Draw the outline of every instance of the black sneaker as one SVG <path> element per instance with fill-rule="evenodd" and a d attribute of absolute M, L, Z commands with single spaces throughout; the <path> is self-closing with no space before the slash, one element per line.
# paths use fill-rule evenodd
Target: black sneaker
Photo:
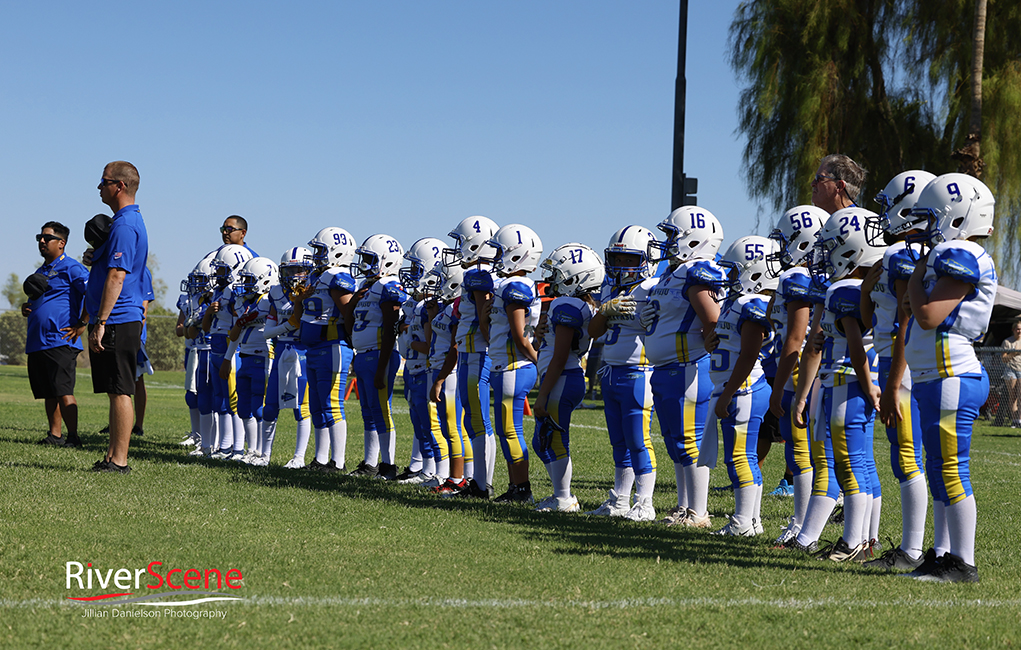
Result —
<path fill-rule="evenodd" d="M 397 475 L 396 479 L 399 481 L 404 481 L 416 477 L 421 474 L 421 471 L 412 471 L 410 467 L 406 467 L 401 473 Z"/>
<path fill-rule="evenodd" d="M 354 470 L 348 476 L 356 476 L 373 477 L 378 474 L 378 469 L 376 465 L 368 465 L 365 461 L 361 461 Z"/>
<path fill-rule="evenodd" d="M 866 547 L 864 543 L 858 545 L 852 548 L 841 537 L 837 542 L 829 545 L 820 550 L 816 555 L 817 558 L 824 560 L 830 560 L 836 562 L 843 562 L 847 561 L 860 563 L 864 562 L 866 558 L 865 549 Z"/>
<path fill-rule="evenodd" d="M 323 464 L 318 462 L 317 460 L 313 459 L 306 467 L 307 470 L 314 471 L 324 471 L 328 466 L 327 464 Z"/>
<path fill-rule="evenodd" d="M 101 433 L 110 433 L 110 426 L 109 424 L 98 431 Z"/>
<path fill-rule="evenodd" d="M 336 464 L 336 461 L 331 459 L 327 464 L 321 466 L 321 471 L 325 473 L 331 473 L 346 472 L 346 465 L 342 467 L 338 468 Z"/>
<path fill-rule="evenodd" d="M 948 553 L 940 557 L 938 565 L 933 571 L 925 575 L 916 576 L 916 580 L 929 582 L 958 583 L 962 582 L 979 583 L 979 576 L 976 567 L 965 563 L 961 557 Z"/>
<path fill-rule="evenodd" d="M 65 438 L 64 446 L 67 447 L 80 449 L 83 445 L 81 440 L 77 433 L 69 432 Z"/>
<path fill-rule="evenodd" d="M 894 547 L 883 553 L 880 557 L 864 563 L 865 568 L 875 569 L 892 572 L 912 571 L 918 568 L 923 562 L 924 555 L 920 556 L 917 560 L 913 560 L 899 547 Z"/>
<path fill-rule="evenodd" d="M 522 502 L 533 503 L 532 493 L 530 489 L 530 485 L 522 485 L 510 484 L 508 490 L 493 501 L 496 503 L 517 503 Z"/>
<path fill-rule="evenodd" d="M 136 436 L 144 436 L 144 430 L 136 425 L 134 425 L 131 431 L 131 435 Z"/>
<path fill-rule="evenodd" d="M 48 434 L 48 435 L 37 443 L 37 444 L 45 446 L 64 447 L 66 442 L 65 438 L 52 435 L 53 434 Z"/>
<path fill-rule="evenodd" d="M 842 505 L 838 505 L 840 506 L 836 506 L 831 516 L 828 521 L 829 524 L 839 525 L 843 525 L 844 521 L 844 509 Z"/>
<path fill-rule="evenodd" d="M 819 548 L 817 542 L 813 541 L 806 545 L 801 544 L 797 540 L 797 536 L 794 536 L 782 544 L 781 548 L 789 550 L 793 550 L 808 554 L 812 554 L 817 552 Z"/>
<path fill-rule="evenodd" d="M 97 462 L 90 471 L 96 472 L 129 474 L 131 470 L 129 465 L 121 466 L 117 465 L 111 461 L 105 460 Z"/>
<path fill-rule="evenodd" d="M 442 495 L 446 497 L 457 498 L 473 498 L 485 500 L 491 499 L 490 490 L 481 488 L 474 479 L 469 479 L 467 484 L 462 490 L 448 494 Z"/>
<path fill-rule="evenodd" d="M 394 464 L 380 463 L 378 467 L 378 472 L 375 478 L 391 481 L 397 480 L 397 466 Z"/>
<path fill-rule="evenodd" d="M 934 548 L 929 548 L 923 556 L 922 561 L 918 567 L 913 571 L 903 575 L 906 577 L 917 578 L 932 573 L 938 566 L 940 562 L 940 557 L 938 557 Z"/>

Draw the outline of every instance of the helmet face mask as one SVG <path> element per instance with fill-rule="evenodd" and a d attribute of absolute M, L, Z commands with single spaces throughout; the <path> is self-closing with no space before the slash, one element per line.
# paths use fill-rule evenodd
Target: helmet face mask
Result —
<path fill-rule="evenodd" d="M 872 246 L 867 241 L 864 227 L 868 220 L 877 217 L 876 213 L 857 207 L 851 207 L 836 211 L 820 232 L 811 258 L 810 269 L 813 276 L 823 276 L 835 281 L 846 278 L 859 268 L 871 266 L 881 259 L 885 250 L 885 246 Z"/>
<path fill-rule="evenodd" d="M 311 251 L 311 257 L 309 261 L 314 269 L 319 270 L 332 267 L 349 267 L 354 262 L 356 242 L 350 233 L 342 228 L 336 227 L 328 227 L 322 229 L 306 244 Z"/>
<path fill-rule="evenodd" d="M 605 276 L 614 286 L 625 287 L 638 283 L 651 276 L 650 264 L 652 245 L 656 240 L 652 232 L 642 226 L 630 225 L 620 229 L 613 234 L 604 252 L 605 267 Z"/>
<path fill-rule="evenodd" d="M 267 293 L 273 285 L 278 284 L 278 266 L 267 258 L 257 257 L 248 261 L 238 273 L 239 279 L 238 285 L 235 290 L 235 295 L 244 298 L 250 298 Z"/>
<path fill-rule="evenodd" d="M 292 293 L 299 286 L 305 283 L 309 275 L 315 268 L 312 259 L 313 253 L 305 247 L 296 247 L 286 250 L 281 257 L 278 269 L 279 283 Z"/>
<path fill-rule="evenodd" d="M 541 264 L 543 281 L 548 283 L 547 295 L 578 297 L 600 290 L 605 276 L 605 268 L 597 253 L 589 247 L 579 243 L 570 243 L 557 248 Z"/>
<path fill-rule="evenodd" d="M 449 267 L 440 265 L 427 272 L 422 282 L 423 292 L 427 298 L 441 301 L 445 303 L 453 301 L 460 293 L 465 270 L 458 265 Z"/>
<path fill-rule="evenodd" d="M 444 243 L 440 240 L 429 236 L 415 242 L 404 255 L 404 259 L 408 261 L 411 265 L 400 268 L 399 275 L 401 284 L 407 289 L 413 289 L 418 288 L 428 272 L 443 262 Z"/>
<path fill-rule="evenodd" d="M 479 256 L 493 252 L 487 249 L 480 250 L 485 243 L 500 229 L 493 220 L 483 216 L 472 216 L 462 220 L 447 234 L 454 242 L 453 248 L 444 248 L 441 253 L 442 257 L 442 263 L 446 266 L 460 265 L 461 266 L 474 264 L 480 262 Z"/>
<path fill-rule="evenodd" d="M 776 278 L 784 271 L 806 263 L 815 243 L 817 234 L 821 231 L 829 218 L 829 214 L 816 206 L 808 205 L 800 205 L 787 210 L 778 220 L 776 226 L 768 238 L 776 242 L 777 248 L 766 256 L 767 273 Z"/>
<path fill-rule="evenodd" d="M 543 251 L 541 240 L 531 228 L 518 224 L 511 224 L 502 227 L 486 243 L 494 250 L 493 265 L 497 273 L 504 276 L 523 273 L 530 273 L 536 270 Z"/>
<path fill-rule="evenodd" d="M 373 278 L 391 276 L 395 277 L 399 275 L 400 267 L 404 252 L 400 244 L 396 239 L 384 234 L 375 234 L 366 239 L 356 251 L 357 261 L 352 267 L 352 275 L 357 278 Z"/>
<path fill-rule="evenodd" d="M 727 292 L 719 291 L 717 297 L 723 297 L 719 294 L 726 293 L 726 299 L 732 300 L 742 295 L 759 294 L 765 291 L 775 291 L 778 285 L 777 277 L 769 274 L 766 261 L 769 255 L 776 252 L 777 244 L 775 240 L 759 236 L 746 236 L 735 241 L 723 254 L 719 264 L 728 270 Z"/>
<path fill-rule="evenodd" d="M 924 226 L 926 221 L 912 214 L 912 210 L 923 189 L 936 178 L 933 174 L 920 170 L 909 170 L 896 175 L 874 199 L 881 206 L 878 215 L 867 220 L 865 225 L 866 241 L 873 246 L 884 246 L 913 230 Z"/>

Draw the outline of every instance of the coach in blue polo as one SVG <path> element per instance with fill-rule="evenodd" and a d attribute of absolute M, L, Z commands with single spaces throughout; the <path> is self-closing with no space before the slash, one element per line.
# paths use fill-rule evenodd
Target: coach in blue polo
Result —
<path fill-rule="evenodd" d="M 82 350 L 80 337 L 84 328 L 81 319 L 89 270 L 78 261 L 66 255 L 64 251 L 70 232 L 67 227 L 55 220 L 44 224 L 36 239 L 39 251 L 45 262 L 24 284 L 29 300 L 22 307 L 22 314 L 28 318 L 26 344 L 30 385 L 35 398 L 44 400 L 50 433 L 40 443 L 55 446 L 81 447 L 78 432 L 78 409 L 74 394 L 77 356 Z M 62 421 L 67 426 L 68 436 L 62 437 Z"/>
<path fill-rule="evenodd" d="M 109 448 L 104 458 L 95 464 L 92 471 L 128 473 L 127 459 L 134 416 L 132 398 L 134 393 L 137 356 L 141 343 L 144 291 L 144 271 L 147 261 L 148 243 L 145 225 L 135 201 L 135 195 L 139 186 L 139 174 L 134 165 L 123 160 L 106 164 L 98 187 L 101 199 L 114 213 L 107 240 L 92 253 L 92 263 L 86 295 L 86 307 L 90 316 L 89 343 L 94 393 L 108 393 L 110 404 L 109 422 L 110 434 Z"/>

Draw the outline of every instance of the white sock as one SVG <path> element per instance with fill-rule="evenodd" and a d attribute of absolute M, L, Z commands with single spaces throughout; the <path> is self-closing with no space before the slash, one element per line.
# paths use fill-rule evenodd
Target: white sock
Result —
<path fill-rule="evenodd" d="M 473 466 L 472 478 L 481 489 L 486 489 L 490 482 L 490 476 L 487 472 L 489 465 L 486 458 L 487 448 L 486 434 L 481 434 L 471 439 L 471 443 L 474 461 Z"/>
<path fill-rule="evenodd" d="M 637 475 L 635 479 L 637 486 L 636 500 L 647 499 L 651 499 L 654 492 L 656 477 L 656 471 L 653 470 L 645 474 Z"/>
<path fill-rule="evenodd" d="M 200 419 L 200 411 L 196 408 L 190 408 L 189 410 L 191 425 L 191 431 L 190 433 L 191 437 L 198 438 L 200 435 L 201 430 Z"/>
<path fill-rule="evenodd" d="M 347 427 L 346 420 L 338 420 L 328 427 L 329 434 L 331 445 L 331 458 L 335 463 L 339 470 L 345 466 L 346 458 Z"/>
<path fill-rule="evenodd" d="M 880 519 L 881 514 L 882 500 L 882 496 L 876 496 L 872 498 L 872 507 L 870 513 L 868 532 L 868 536 L 867 540 L 878 540 Z"/>
<path fill-rule="evenodd" d="M 233 437 L 234 433 L 233 422 L 233 414 L 229 413 L 217 413 L 217 418 L 218 430 L 220 434 L 219 449 L 233 451 Z"/>
<path fill-rule="evenodd" d="M 366 465 L 373 466 L 377 466 L 379 457 L 379 438 L 375 430 L 368 429 L 363 432 L 364 446 L 364 461 Z"/>
<path fill-rule="evenodd" d="M 497 445 L 495 435 L 491 434 L 487 434 L 485 437 L 486 449 L 487 474 L 490 485 L 495 480 L 495 466 L 497 454 Z M 484 488 L 487 486 L 479 485 Z"/>
<path fill-rule="evenodd" d="M 814 472 L 810 470 L 802 474 L 793 477 L 794 495 L 794 516 L 796 524 L 800 527 L 804 521 L 812 491 L 812 484 Z"/>
<path fill-rule="evenodd" d="M 200 437 L 200 447 L 204 449 L 208 449 L 212 447 L 215 442 L 215 418 L 213 413 L 207 414 L 200 414 L 199 427 Z"/>
<path fill-rule="evenodd" d="M 272 448 L 275 437 L 275 433 L 277 424 L 277 420 L 267 421 L 263 420 L 261 428 L 261 436 L 262 440 L 261 449 L 261 454 L 263 458 L 269 460 L 271 456 Z"/>
<path fill-rule="evenodd" d="M 950 553 L 959 557 L 967 564 L 973 566 L 975 565 L 975 539 L 977 524 L 977 507 L 975 499 L 972 495 L 955 504 L 945 506 L 945 511 L 950 540 Z"/>
<path fill-rule="evenodd" d="M 950 536 L 946 514 L 946 505 L 941 501 L 934 501 L 933 506 L 934 532 L 934 549 L 938 557 L 950 552 L 951 546 Z"/>
<path fill-rule="evenodd" d="M 443 479 L 444 479 L 450 476 L 450 461 L 449 456 L 448 458 L 440 460 L 436 462 L 436 467 L 434 475 L 438 476 Z"/>
<path fill-rule="evenodd" d="M 213 435 L 213 444 L 211 448 L 214 452 L 220 448 L 220 413 L 210 413 L 209 417 L 213 418 L 213 425 L 212 429 Z"/>
<path fill-rule="evenodd" d="M 474 460 L 465 460 L 462 478 L 474 478 Z"/>
<path fill-rule="evenodd" d="M 632 467 L 619 468 L 615 466 L 614 481 L 614 490 L 620 499 L 630 504 L 631 491 L 635 480 L 635 475 Z"/>
<path fill-rule="evenodd" d="M 436 463 L 435 458 L 431 457 L 421 459 L 420 470 L 413 470 L 423 472 L 427 476 L 431 476 L 435 474 L 437 466 Z"/>
<path fill-rule="evenodd" d="M 753 512 L 752 516 L 753 522 L 758 522 L 761 526 L 761 502 L 763 491 L 763 484 L 756 485 L 753 503 Z"/>
<path fill-rule="evenodd" d="M 243 422 L 237 414 L 232 414 L 231 421 L 234 428 L 234 451 L 237 452 L 243 453 L 245 449 L 245 427 Z"/>
<path fill-rule="evenodd" d="M 735 508 L 734 517 L 739 528 L 746 528 L 752 526 L 753 513 L 754 507 L 753 503 L 756 490 L 754 485 L 750 486 L 734 488 Z"/>
<path fill-rule="evenodd" d="M 686 486 L 686 492 L 690 509 L 694 511 L 696 515 L 701 517 L 707 515 L 707 507 L 710 472 L 710 467 L 699 467 L 696 462 L 684 467 Z"/>
<path fill-rule="evenodd" d="M 573 464 L 570 456 L 559 460 L 555 460 L 547 465 L 554 491 L 554 496 L 561 498 L 569 498 L 571 493 L 571 483 L 573 472 Z"/>
<path fill-rule="evenodd" d="M 902 525 L 902 539 L 900 547 L 911 559 L 915 560 L 923 554 L 923 549 L 926 517 L 928 505 L 928 492 L 924 475 L 920 474 L 909 481 L 901 483 Z"/>
<path fill-rule="evenodd" d="M 797 539 L 800 544 L 806 546 L 813 542 L 817 542 L 836 504 L 835 500 L 827 496 L 814 496 L 810 498 L 804 521 Z"/>
<path fill-rule="evenodd" d="M 381 462 L 390 465 L 394 465 L 396 458 L 396 434 L 395 430 L 391 429 L 379 432 L 379 444 L 381 456 Z"/>
<path fill-rule="evenodd" d="M 249 451 L 257 450 L 260 438 L 259 433 L 259 422 L 253 417 L 242 419 L 242 425 L 245 432 L 245 438 Z"/>
<path fill-rule="evenodd" d="M 412 472 L 417 472 L 422 470 L 423 464 L 423 458 L 420 447 L 420 442 L 417 437 L 413 436 L 412 439 L 412 449 L 408 469 Z"/>
<path fill-rule="evenodd" d="M 293 457 L 303 462 L 306 455 L 309 439 L 311 435 L 311 420 L 308 418 L 296 421 L 297 428 L 295 453 Z"/>
<path fill-rule="evenodd" d="M 866 493 L 868 497 L 866 501 L 866 505 L 862 514 L 862 524 L 861 522 L 862 535 L 866 542 L 870 540 L 868 536 L 870 529 L 871 517 L 874 504 L 872 495 L 867 493 Z"/>
<path fill-rule="evenodd" d="M 688 507 L 688 503 L 686 487 L 686 482 L 684 474 L 684 467 L 682 463 L 674 463 L 677 498 L 677 505 L 682 511 Z"/>
<path fill-rule="evenodd" d="M 314 458 L 317 463 L 322 464 L 326 464 L 330 459 L 330 428 L 320 428 L 316 427 L 314 430 L 315 442 L 315 454 Z"/>
<path fill-rule="evenodd" d="M 860 492 L 851 496 L 845 493 L 844 504 L 844 526 L 843 539 L 850 548 L 854 548 L 865 540 L 865 532 L 866 513 L 872 498 L 867 494 Z"/>

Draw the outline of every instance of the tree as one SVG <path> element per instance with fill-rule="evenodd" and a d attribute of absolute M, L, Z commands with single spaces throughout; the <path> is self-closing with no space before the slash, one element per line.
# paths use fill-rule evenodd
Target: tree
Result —
<path fill-rule="evenodd" d="M 809 181 L 822 155 L 844 152 L 870 170 L 870 182 L 859 203 L 869 208 L 871 197 L 898 172 L 915 167 L 939 174 L 956 170 L 954 151 L 971 152 L 997 199 L 997 223 L 993 241 L 999 270 L 1015 276 L 1021 266 L 1021 106 L 1021 26 L 1021 3 L 992 0 L 984 8 L 985 0 L 835 0 L 825 3 L 806 0 L 749 0 L 739 6 L 730 29 L 731 64 L 747 84 L 741 94 L 739 129 L 748 139 L 744 155 L 753 197 L 770 202 L 777 211 L 810 200 Z M 961 25 L 972 25 L 972 38 L 961 38 Z"/>
<path fill-rule="evenodd" d="M 12 272 L 8 277 L 3 287 L 3 295 L 7 300 L 11 308 L 20 308 L 21 304 L 28 300 L 27 296 L 23 290 L 23 284 L 18 275 Z"/>

